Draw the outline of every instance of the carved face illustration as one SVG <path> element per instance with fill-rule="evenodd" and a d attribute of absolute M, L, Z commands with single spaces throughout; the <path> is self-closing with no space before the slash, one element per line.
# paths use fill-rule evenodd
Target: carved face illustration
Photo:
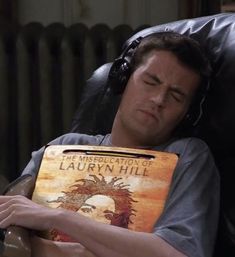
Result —
<path fill-rule="evenodd" d="M 63 196 L 58 197 L 57 199 L 49 202 L 54 202 L 59 203 L 58 208 L 62 208 L 70 210 L 81 214 L 94 219 L 100 222 L 117 226 L 125 228 L 128 228 L 128 224 L 133 221 L 130 220 L 131 216 L 135 215 L 135 209 L 132 208 L 132 203 L 137 201 L 131 198 L 131 193 L 128 188 L 130 186 L 118 181 L 122 180 L 122 178 L 113 177 L 108 183 L 103 176 L 90 175 L 91 179 L 81 179 L 76 181 L 76 183 L 71 186 L 71 190 L 63 192 Z M 53 229 L 50 232 L 50 239 L 57 241 L 67 241 L 73 242 L 74 240 L 67 235 L 60 231 Z"/>
<path fill-rule="evenodd" d="M 113 215 L 115 211 L 115 204 L 114 200 L 110 197 L 102 195 L 95 195 L 91 197 L 90 197 L 81 207 L 77 212 L 88 217 L 95 219 L 100 222 L 108 224 L 112 223 L 111 222 L 111 218 Z"/>
<path fill-rule="evenodd" d="M 128 228 L 128 224 L 132 221 L 130 219 L 132 215 L 134 215 L 135 211 L 132 207 L 132 203 L 137 201 L 132 199 L 131 194 L 128 188 L 129 185 L 119 182 L 122 178 L 113 177 L 108 183 L 102 175 L 99 177 L 95 175 L 90 175 L 91 179 L 82 179 L 78 180 L 71 186 L 69 191 L 63 191 L 64 195 L 59 197 L 51 202 L 55 202 L 60 203 L 57 208 L 62 208 L 77 212 L 91 218 L 95 218 L 95 220 L 121 227 Z"/>

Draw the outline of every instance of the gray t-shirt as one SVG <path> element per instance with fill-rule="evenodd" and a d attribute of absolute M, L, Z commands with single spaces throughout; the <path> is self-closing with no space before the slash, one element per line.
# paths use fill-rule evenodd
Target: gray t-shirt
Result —
<path fill-rule="evenodd" d="M 153 233 L 157 235 L 166 241 L 171 245 L 188 256 L 193 257 L 208 257 L 212 256 L 217 229 L 219 206 L 220 184 L 218 172 L 211 154 L 206 144 L 202 141 L 196 138 L 185 138 L 181 139 L 175 139 L 170 141 L 163 145 L 157 146 L 151 149 L 161 151 L 170 152 L 179 154 L 179 160 L 175 169 L 172 182 L 166 203 L 162 214 L 156 223 L 153 229 Z M 109 135 L 105 136 L 99 135 L 95 136 L 91 136 L 80 134 L 74 134 L 70 133 L 62 136 L 49 143 L 49 145 L 53 144 L 84 145 L 109 145 Z M 33 152 L 31 160 L 22 173 L 36 175 L 39 169 L 45 147 L 36 152 Z"/>

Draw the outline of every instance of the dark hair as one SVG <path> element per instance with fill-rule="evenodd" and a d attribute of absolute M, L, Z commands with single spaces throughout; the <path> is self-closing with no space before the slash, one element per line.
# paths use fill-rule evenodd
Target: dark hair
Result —
<path fill-rule="evenodd" d="M 125 185 L 122 181 L 120 184 L 121 177 L 114 177 L 108 182 L 104 179 L 106 178 L 99 173 L 100 177 L 93 175 L 89 175 L 92 179 L 82 179 L 78 180 L 71 186 L 71 190 L 63 192 L 65 195 L 59 197 L 55 200 L 49 202 L 56 202 L 60 203 L 59 207 L 62 208 L 77 211 L 82 207 L 89 198 L 95 195 L 102 195 L 107 196 L 113 199 L 115 203 L 115 213 L 106 212 L 105 215 L 106 219 L 110 220 L 111 224 L 117 226 L 128 228 L 128 224 L 132 223 L 131 216 L 135 216 L 135 211 L 132 207 L 132 203 L 137 201 L 132 199 L 132 194 L 127 187 L 130 185 Z"/>
<path fill-rule="evenodd" d="M 187 113 L 184 120 L 180 123 L 176 130 L 178 136 L 181 134 L 185 135 L 185 132 L 196 126 L 201 117 L 202 111 L 202 104 L 209 88 L 209 81 L 211 74 L 211 67 L 208 59 L 202 47 L 198 42 L 191 38 L 185 35 L 180 34 L 172 31 L 161 32 L 152 34 L 143 38 L 138 46 L 131 54 L 132 55 L 130 61 L 131 73 L 133 73 L 143 62 L 150 52 L 157 50 L 164 50 L 172 52 L 178 59 L 182 64 L 191 69 L 199 75 L 201 79 L 201 82 L 197 90 Z"/>
<path fill-rule="evenodd" d="M 142 39 L 139 45 L 134 52 L 132 57 L 130 63 L 132 70 L 132 72 L 135 71 L 149 53 L 154 50 L 164 50 L 172 52 L 179 60 L 181 63 L 190 68 L 197 73 L 198 73 L 201 78 L 207 80 L 210 76 L 211 70 L 209 62 L 202 48 L 198 42 L 194 40 L 189 37 L 175 32 L 171 32 L 167 31 L 168 32 L 161 32 L 153 34 Z"/>

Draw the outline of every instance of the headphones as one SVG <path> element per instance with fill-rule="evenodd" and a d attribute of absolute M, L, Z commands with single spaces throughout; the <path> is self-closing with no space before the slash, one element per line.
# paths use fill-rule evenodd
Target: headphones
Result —
<path fill-rule="evenodd" d="M 198 92 L 196 94 L 195 98 L 192 103 L 184 119 L 193 127 L 196 127 L 201 119 L 203 115 L 204 106 L 207 95 L 210 88 L 210 83 L 209 81 L 204 85 L 202 85 Z"/>
<path fill-rule="evenodd" d="M 108 83 L 107 83 L 112 90 L 115 94 L 122 94 L 124 91 L 127 83 L 131 74 L 131 67 L 130 62 L 131 58 L 133 55 L 133 53 L 140 43 L 143 38 L 144 37 L 139 37 L 133 41 L 128 45 L 119 58 L 115 59 L 110 69 L 108 77 Z"/>
<path fill-rule="evenodd" d="M 131 59 L 134 54 L 136 49 L 139 45 L 142 40 L 146 37 L 153 35 L 154 33 L 149 34 L 143 37 L 139 37 L 130 43 L 124 50 L 120 57 L 115 60 L 112 65 L 109 72 L 107 85 L 112 90 L 114 94 L 122 94 L 129 79 L 132 72 Z M 203 106 L 208 92 L 210 87 L 210 83 L 208 81 L 207 84 L 201 86 L 194 99 L 185 117 L 181 123 L 183 127 L 196 127 L 201 119 L 203 112 Z M 162 33 L 161 31 L 156 33 Z"/>

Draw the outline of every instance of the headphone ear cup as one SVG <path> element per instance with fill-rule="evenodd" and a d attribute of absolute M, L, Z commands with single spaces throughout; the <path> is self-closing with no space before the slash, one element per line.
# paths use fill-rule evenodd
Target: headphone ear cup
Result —
<path fill-rule="evenodd" d="M 117 59 L 116 59 L 111 67 L 108 78 L 107 86 L 112 90 L 114 94 L 119 94 L 123 93 L 123 92 L 131 74 L 131 68 L 130 61 L 129 61 L 133 54 L 133 51 L 137 48 L 140 43 L 143 37 L 139 37 L 136 39 L 127 46 L 122 55 Z"/>
<path fill-rule="evenodd" d="M 199 92 L 196 98 L 190 107 L 187 113 L 184 118 L 181 122 L 176 131 L 177 134 L 178 132 L 178 135 L 184 134 L 184 137 L 188 132 L 190 137 L 192 132 L 194 133 L 195 131 L 195 129 L 199 123 L 202 117 L 203 113 L 203 104 L 205 100 L 206 96 L 206 94 L 203 90 L 203 92 Z"/>
<path fill-rule="evenodd" d="M 206 99 L 207 94 L 208 86 L 201 92 L 199 92 L 194 102 L 190 108 L 187 115 L 186 116 L 186 120 L 193 126 L 191 127 L 196 127 L 201 119 L 203 114 L 203 106 Z"/>
<path fill-rule="evenodd" d="M 124 58 L 120 58 L 116 60 L 115 60 L 112 66 L 111 67 L 108 78 L 108 82 L 109 86 L 111 89 L 115 94 L 122 94 L 128 81 L 131 73 L 131 68 L 129 62 Z"/>

